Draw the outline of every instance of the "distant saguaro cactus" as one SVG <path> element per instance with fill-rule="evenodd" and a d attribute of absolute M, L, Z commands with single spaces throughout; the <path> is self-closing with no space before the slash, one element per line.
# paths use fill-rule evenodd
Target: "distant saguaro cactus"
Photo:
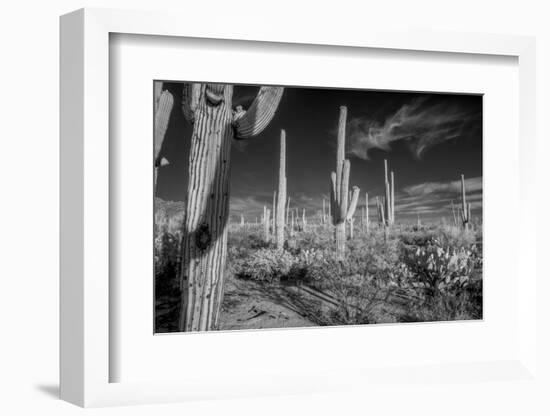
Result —
<path fill-rule="evenodd" d="M 181 331 L 206 331 L 216 328 L 223 296 L 223 288 L 227 251 L 227 227 L 229 212 L 230 188 L 230 154 L 232 139 L 249 139 L 261 133 L 273 118 L 283 93 L 283 87 L 261 87 L 251 106 L 245 111 L 242 107 L 232 108 L 233 86 L 226 84 L 198 83 L 185 83 L 183 87 L 182 102 L 182 111 L 185 117 L 194 126 L 190 142 L 189 176 L 187 192 L 186 217 L 184 223 L 184 235 L 181 256 L 182 260 L 181 275 L 182 301 L 179 327 Z"/>
<path fill-rule="evenodd" d="M 462 173 L 461 178 L 462 203 L 461 213 L 460 211 L 463 227 L 466 231 L 467 230 L 469 229 L 469 225 L 471 221 L 471 207 L 470 203 L 467 203 L 466 198 L 466 192 L 464 175 Z"/>
<path fill-rule="evenodd" d="M 155 117 L 154 126 L 154 185 L 156 190 L 158 171 L 159 167 L 169 164 L 169 161 L 165 158 L 161 156 L 161 150 L 174 102 L 173 95 L 167 90 L 163 90 L 163 83 L 159 81 L 154 81 L 154 88 Z"/>
<path fill-rule="evenodd" d="M 345 158 L 345 136 L 347 113 L 347 107 L 341 106 L 338 126 L 337 147 L 336 172 L 331 173 L 331 201 L 332 222 L 335 227 L 335 239 L 337 256 L 343 258 L 345 254 L 346 230 L 346 222 L 351 220 L 355 212 L 359 196 L 360 189 L 355 185 L 352 190 L 349 207 L 348 201 L 350 166 L 350 161 Z"/>
<path fill-rule="evenodd" d="M 384 160 L 385 178 L 385 195 L 383 207 L 384 213 L 384 223 L 387 227 L 394 223 L 394 206 L 395 208 L 394 199 L 394 175 L 393 170 L 390 174 L 390 180 L 388 180 L 388 164 L 386 159 Z"/>
<path fill-rule="evenodd" d="M 279 250 L 283 249 L 285 237 L 285 205 L 287 198 L 287 189 L 286 166 L 286 134 L 285 130 L 281 130 L 280 137 L 280 153 L 278 193 L 277 198 L 277 206 L 276 213 L 277 211 L 276 228 L 276 245 Z"/>
<path fill-rule="evenodd" d="M 270 239 L 270 217 L 271 211 L 268 207 L 267 209 L 264 205 L 264 218 L 263 222 L 264 230 L 264 241 L 269 243 Z"/>

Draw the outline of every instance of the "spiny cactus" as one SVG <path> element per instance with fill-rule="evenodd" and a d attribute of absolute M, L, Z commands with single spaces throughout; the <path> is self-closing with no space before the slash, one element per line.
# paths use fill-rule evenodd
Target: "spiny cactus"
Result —
<path fill-rule="evenodd" d="M 469 229 L 469 225 L 471 222 L 471 204 L 466 202 L 466 192 L 464 175 L 462 173 L 461 178 L 462 203 L 461 214 L 460 212 L 461 216 L 463 227 L 466 231 L 467 230 Z"/>
<path fill-rule="evenodd" d="M 391 226 L 394 222 L 394 210 L 395 206 L 394 201 L 394 175 L 393 170 L 390 174 L 390 180 L 388 180 L 388 164 L 386 159 L 384 160 L 385 178 L 385 197 L 383 203 L 383 215 L 384 219 L 383 222 L 385 226 Z"/>
<path fill-rule="evenodd" d="M 341 106 L 338 126 L 337 149 L 336 172 L 331 172 L 331 202 L 332 222 L 335 227 L 335 239 L 337 256 L 343 258 L 345 254 L 346 228 L 346 221 L 350 221 L 354 214 L 357 205 L 360 189 L 356 186 L 353 187 L 349 205 L 348 207 L 349 189 L 350 161 L 345 158 L 345 135 L 347 115 L 347 107 Z"/>
<path fill-rule="evenodd" d="M 154 85 L 155 119 L 154 124 L 154 185 L 156 190 L 158 171 L 159 167 L 169 164 L 169 161 L 165 158 L 161 156 L 161 150 L 163 141 L 165 136 L 174 102 L 173 95 L 167 90 L 163 90 L 163 83 L 155 80 Z"/>
<path fill-rule="evenodd" d="M 451 200 L 451 207 L 453 218 L 453 223 L 456 228 L 458 226 L 458 222 L 457 217 L 455 210 L 454 202 L 455 201 Z"/>
<path fill-rule="evenodd" d="M 268 207 L 267 209 L 264 205 L 264 216 L 263 220 L 264 232 L 264 241 L 269 243 L 270 239 L 270 219 L 271 211 Z"/>
<path fill-rule="evenodd" d="M 287 198 L 287 189 L 286 166 L 286 134 L 285 130 L 281 130 L 280 137 L 280 153 L 278 193 L 277 198 L 276 240 L 277 249 L 282 250 L 284 246 L 285 234 L 285 205 Z"/>
<path fill-rule="evenodd" d="M 283 93 L 283 87 L 261 87 L 257 96 L 248 110 L 232 108 L 233 86 L 226 84 L 200 83 L 185 83 L 183 87 L 182 102 L 182 110 L 184 117 L 194 126 L 190 142 L 189 176 L 187 192 L 186 217 L 184 223 L 184 235 L 181 254 L 182 261 L 181 278 L 182 299 L 179 327 L 181 331 L 205 331 L 215 329 L 218 321 L 223 295 L 224 274 L 227 254 L 227 226 L 229 214 L 230 186 L 230 154 L 232 139 L 247 139 L 258 134 L 269 124 L 275 113 Z"/>
<path fill-rule="evenodd" d="M 277 191 L 274 191 L 273 195 L 272 212 L 272 232 L 273 238 L 276 243 L 276 229 L 277 209 Z"/>
<path fill-rule="evenodd" d="M 386 227 L 385 208 L 385 204 L 384 199 L 383 197 L 381 202 L 378 196 L 376 198 L 376 202 L 378 213 L 379 222 L 382 226 Z"/>

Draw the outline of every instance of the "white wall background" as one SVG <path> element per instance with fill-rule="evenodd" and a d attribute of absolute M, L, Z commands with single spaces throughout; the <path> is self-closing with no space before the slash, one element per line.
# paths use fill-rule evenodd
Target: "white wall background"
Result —
<path fill-rule="evenodd" d="M 74 414 L 82 411 L 56 399 L 58 378 L 58 63 L 58 16 L 81 7 L 104 7 L 179 10 L 208 23 L 207 14 L 215 11 L 228 16 L 238 12 L 250 16 L 250 20 L 273 19 L 280 21 L 282 31 L 287 25 L 298 25 L 307 30 L 308 17 L 326 21 L 327 31 L 337 30 L 338 24 L 364 26 L 373 21 L 387 21 L 393 25 L 464 31 L 536 35 L 538 44 L 538 168 L 539 205 L 532 208 L 538 211 L 540 226 L 539 238 L 540 266 L 545 268 L 548 224 L 548 166 L 550 131 L 546 121 L 550 114 L 550 12 L 545 9 L 545 1 L 464 0 L 448 1 L 414 0 L 370 2 L 341 0 L 306 2 L 279 0 L 270 2 L 207 0 L 202 2 L 145 0 L 78 1 L 58 0 L 43 1 L 20 0 L 3 3 L 0 13 L 1 48 L 0 153 L 1 161 L 0 245 L 0 413 L 6 415 L 29 414 Z M 221 413 L 225 415 L 336 414 L 444 414 L 448 415 L 493 414 L 549 414 L 550 405 L 545 400 L 545 392 L 502 382 L 483 386 L 436 386 L 412 388 L 397 392 L 393 387 L 373 398 L 366 390 L 361 398 L 343 393 L 319 396 L 271 398 L 93 410 L 100 414 L 165 414 L 212 415 Z M 539 357 L 541 368 L 548 370 L 549 332 L 547 303 L 538 302 L 544 321 L 539 322 L 542 352 Z M 550 291 L 549 283 L 537 288 L 540 294 Z"/>

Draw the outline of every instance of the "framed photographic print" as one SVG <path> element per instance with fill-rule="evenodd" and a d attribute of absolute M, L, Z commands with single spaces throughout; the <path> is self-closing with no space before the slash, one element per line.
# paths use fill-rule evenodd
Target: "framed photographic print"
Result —
<path fill-rule="evenodd" d="M 226 330 L 482 319 L 482 95 L 443 94 L 178 82 L 155 81 L 155 332 Z"/>
<path fill-rule="evenodd" d="M 82 407 L 275 394 L 377 388 L 381 384 L 429 382 L 528 380 L 534 373 L 536 307 L 532 301 L 537 273 L 529 273 L 529 250 L 523 242 L 532 240 L 534 218 L 523 214 L 530 204 L 534 101 L 534 42 L 530 38 L 449 33 L 391 32 L 370 28 L 360 35 L 344 30 L 327 38 L 321 26 L 314 25 L 305 39 L 298 30 L 282 33 L 270 25 L 235 36 L 230 25 L 180 25 L 182 17 L 170 14 L 87 9 L 61 17 L 61 241 L 61 396 Z M 513 238 L 501 239 L 502 218 L 513 215 L 523 226 L 506 230 Z M 506 213 L 502 208 L 502 195 L 507 195 Z"/>

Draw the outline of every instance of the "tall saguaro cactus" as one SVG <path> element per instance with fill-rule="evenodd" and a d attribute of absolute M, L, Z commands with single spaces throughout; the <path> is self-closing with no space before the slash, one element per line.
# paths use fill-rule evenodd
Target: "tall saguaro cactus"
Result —
<path fill-rule="evenodd" d="M 355 185 L 352 190 L 349 206 L 348 201 L 350 166 L 350 161 L 345 158 L 345 135 L 347 115 L 347 107 L 341 105 L 340 110 L 338 129 L 337 147 L 336 172 L 331 172 L 331 202 L 332 222 L 335 227 L 335 239 L 337 256 L 343 258 L 345 254 L 346 230 L 346 222 L 351 220 L 355 212 L 359 196 L 360 189 Z"/>
<path fill-rule="evenodd" d="M 285 236 L 285 204 L 287 201 L 287 189 L 286 166 L 286 134 L 285 130 L 281 130 L 280 137 L 280 152 L 279 175 L 276 215 L 277 215 L 276 224 L 276 243 L 277 249 L 283 249 Z"/>
<path fill-rule="evenodd" d="M 269 123 L 275 114 L 283 92 L 283 87 L 261 87 L 254 101 L 246 111 L 239 107 L 234 111 L 232 107 L 233 86 L 225 84 L 199 83 L 186 83 L 183 88 L 182 109 L 184 116 L 193 126 L 190 149 L 189 175 L 182 255 L 181 281 L 182 295 L 182 303 L 179 326 L 181 331 L 205 331 L 213 329 L 217 326 L 223 295 L 223 288 L 227 251 L 227 227 L 229 212 L 230 186 L 230 152 L 232 139 L 247 139 L 258 135 Z"/>
<path fill-rule="evenodd" d="M 158 171 L 159 167 L 169 164 L 169 161 L 165 158 L 161 156 L 161 150 L 174 102 L 173 95 L 167 90 L 163 90 L 163 83 L 159 81 L 154 81 L 154 102 L 155 106 L 154 135 L 154 185 L 156 190 Z"/>
<path fill-rule="evenodd" d="M 393 170 L 390 174 L 390 180 L 388 180 L 388 164 L 386 159 L 384 160 L 385 180 L 385 197 L 383 203 L 383 208 L 384 226 L 391 226 L 394 222 L 394 206 L 395 208 L 394 199 L 394 175 Z"/>
<path fill-rule="evenodd" d="M 461 184 L 462 202 L 461 213 L 460 211 L 463 227 L 465 230 L 469 230 L 469 225 L 471 221 L 471 207 L 470 203 L 467 203 L 466 198 L 466 192 L 464 175 L 462 173 L 461 178 Z"/>
<path fill-rule="evenodd" d="M 272 235 L 274 240 L 276 240 L 276 229 L 277 209 L 277 191 L 274 191 L 273 196 L 272 211 Z"/>

